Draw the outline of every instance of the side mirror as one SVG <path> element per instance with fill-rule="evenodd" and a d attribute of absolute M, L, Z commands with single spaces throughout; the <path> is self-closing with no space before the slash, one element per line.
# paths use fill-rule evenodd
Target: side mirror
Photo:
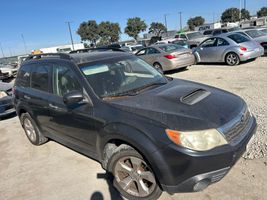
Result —
<path fill-rule="evenodd" d="M 81 102 L 84 98 L 83 94 L 81 93 L 83 92 L 77 91 L 72 91 L 68 93 L 63 96 L 63 101 L 66 105 L 70 105 Z"/>

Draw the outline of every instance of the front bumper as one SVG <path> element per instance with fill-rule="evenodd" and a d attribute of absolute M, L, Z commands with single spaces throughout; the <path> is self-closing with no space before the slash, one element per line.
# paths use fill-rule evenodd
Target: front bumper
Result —
<path fill-rule="evenodd" d="M 220 180 L 227 174 L 230 169 L 237 161 L 243 154 L 246 150 L 247 145 L 256 130 L 256 121 L 253 116 L 253 122 L 247 134 L 240 143 L 234 146 L 226 145 L 222 146 L 206 152 L 198 152 L 186 149 L 181 148 L 174 144 L 171 144 L 161 152 L 165 159 L 166 165 L 161 165 L 159 174 L 164 176 L 159 178 L 159 182 L 160 182 L 163 189 L 164 190 L 169 193 L 188 192 L 194 192 L 199 191 L 204 189 L 211 184 L 216 182 Z"/>

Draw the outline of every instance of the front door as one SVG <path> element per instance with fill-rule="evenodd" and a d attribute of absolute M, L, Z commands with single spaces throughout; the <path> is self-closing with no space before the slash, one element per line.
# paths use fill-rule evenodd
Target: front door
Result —
<path fill-rule="evenodd" d="M 211 38 L 209 39 L 208 39 L 201 44 L 198 48 L 198 53 L 200 57 L 200 61 L 203 62 L 216 62 L 216 47 L 217 49 L 216 42 L 216 38 Z"/>
<path fill-rule="evenodd" d="M 55 138 L 60 140 L 63 139 L 65 143 L 71 143 L 72 146 L 75 145 L 80 149 L 81 148 L 91 155 L 95 153 L 96 142 L 97 132 L 96 128 L 97 122 L 94 118 L 94 108 L 86 102 L 82 102 L 74 104 L 75 105 L 67 106 L 63 101 L 63 96 L 68 93 L 72 91 L 80 91 L 85 93 L 85 91 L 80 80 L 78 78 L 75 73 L 72 69 L 70 64 L 53 64 L 52 77 L 52 94 L 49 98 L 48 103 L 51 119 L 50 127 L 53 131 L 53 135 Z M 87 152 L 88 149 L 91 152 Z"/>

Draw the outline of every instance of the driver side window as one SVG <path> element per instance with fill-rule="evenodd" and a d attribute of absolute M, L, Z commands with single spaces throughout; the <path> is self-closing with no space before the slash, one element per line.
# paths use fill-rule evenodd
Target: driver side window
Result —
<path fill-rule="evenodd" d="M 57 95 L 58 96 L 63 96 L 68 93 L 72 91 L 82 91 L 82 88 L 79 83 L 74 73 L 69 67 L 63 65 L 59 65 L 57 64 L 53 66 L 53 73 L 52 78 L 53 84 L 52 82 L 53 88 L 53 94 Z"/>
<path fill-rule="evenodd" d="M 212 47 L 216 46 L 216 38 L 212 38 L 208 39 L 202 43 L 201 47 L 206 47 L 204 48 L 208 47 Z"/>

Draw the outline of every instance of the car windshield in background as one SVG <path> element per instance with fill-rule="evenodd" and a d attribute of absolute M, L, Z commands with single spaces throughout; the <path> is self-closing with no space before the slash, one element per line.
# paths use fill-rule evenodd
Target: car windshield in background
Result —
<path fill-rule="evenodd" d="M 187 45 L 187 42 L 184 40 L 175 40 L 177 41 L 173 41 L 172 43 L 177 45 L 181 45 L 182 46 Z"/>
<path fill-rule="evenodd" d="M 184 47 L 179 45 L 174 44 L 171 44 L 167 45 L 162 45 L 157 47 L 166 52 L 172 52 L 180 49 L 184 49 Z"/>
<path fill-rule="evenodd" d="M 85 64 L 81 65 L 80 68 L 96 94 L 102 98 L 109 97 L 124 96 L 128 96 L 135 95 L 141 90 L 153 85 L 160 85 L 166 83 L 166 78 L 160 73 L 144 61 L 136 57 L 119 57 L 121 58 L 109 59 L 104 61 Z"/>
<path fill-rule="evenodd" d="M 132 51 L 136 51 L 140 50 L 144 48 L 144 46 L 134 46 L 136 47 L 132 47 Z"/>
<path fill-rule="evenodd" d="M 192 33 L 188 33 L 187 36 L 189 40 L 190 40 L 203 37 L 203 34 L 199 32 L 196 32 Z"/>
<path fill-rule="evenodd" d="M 255 38 L 260 37 L 266 35 L 264 32 L 257 30 L 247 30 L 249 31 L 245 31 L 250 37 Z"/>
<path fill-rule="evenodd" d="M 233 41 L 239 44 L 240 43 L 246 42 L 251 40 L 247 37 L 240 34 L 231 34 L 233 35 L 229 35 L 228 38 L 232 39 Z"/>

